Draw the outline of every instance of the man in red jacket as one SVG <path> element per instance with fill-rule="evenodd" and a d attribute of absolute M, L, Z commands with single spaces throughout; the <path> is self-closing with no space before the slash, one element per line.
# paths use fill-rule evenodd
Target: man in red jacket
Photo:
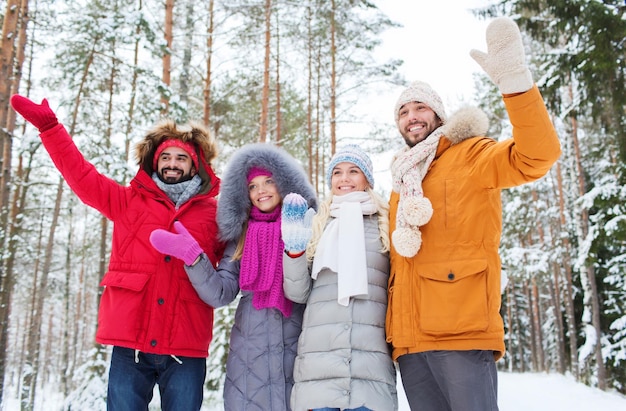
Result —
<path fill-rule="evenodd" d="M 148 237 L 157 228 L 172 230 L 175 221 L 183 222 L 214 265 L 218 262 L 224 247 L 217 239 L 216 202 L 220 182 L 209 165 L 217 153 L 215 141 L 202 125 L 193 123 L 181 127 L 170 121 L 159 122 L 137 145 L 135 154 L 140 169 L 127 187 L 101 174 L 82 155 L 45 100 L 40 105 L 16 94 L 11 99 L 12 107 L 38 129 L 44 146 L 54 163 L 76 195 L 86 204 L 96 209 L 113 222 L 112 246 L 108 270 L 101 282 L 104 289 L 100 304 L 96 342 L 113 346 L 109 376 L 107 406 L 109 410 L 133 410 L 148 409 L 155 384 L 159 385 L 162 408 L 166 410 L 199 410 L 201 406 L 209 344 L 212 338 L 213 309 L 199 298 L 188 278 L 183 266 L 192 262 L 161 254 L 152 247 Z"/>
<path fill-rule="evenodd" d="M 392 164 L 393 190 L 390 200 L 390 230 L 391 238 L 389 296 L 386 324 L 387 341 L 393 345 L 393 358 L 398 361 L 404 388 L 411 408 L 426 411 L 497 411 L 497 375 L 495 362 L 505 353 L 503 321 L 499 313 L 501 304 L 501 265 L 498 253 L 502 221 L 501 190 L 537 180 L 546 174 L 560 155 L 560 143 L 539 91 L 526 64 L 521 35 L 516 24 L 508 18 L 496 18 L 487 28 L 488 53 L 472 51 L 471 56 L 480 64 L 502 93 L 512 128 L 512 138 L 496 141 L 484 135 L 488 128 L 487 116 L 478 108 L 464 108 L 448 118 L 439 95 L 426 83 L 416 81 L 401 93 L 394 110 L 396 124 L 407 146 L 395 156 Z"/>

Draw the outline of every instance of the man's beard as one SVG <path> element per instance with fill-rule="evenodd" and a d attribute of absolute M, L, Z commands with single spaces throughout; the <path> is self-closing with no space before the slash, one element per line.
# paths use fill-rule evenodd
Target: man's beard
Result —
<path fill-rule="evenodd" d="M 176 168 L 168 168 L 170 167 L 161 169 L 157 174 L 160 180 L 167 184 L 175 184 L 187 181 L 192 179 L 191 170 L 187 173 L 180 169 Z M 184 173 L 179 176 L 173 176 L 167 177 L 164 175 L 167 170 L 180 171 Z"/>

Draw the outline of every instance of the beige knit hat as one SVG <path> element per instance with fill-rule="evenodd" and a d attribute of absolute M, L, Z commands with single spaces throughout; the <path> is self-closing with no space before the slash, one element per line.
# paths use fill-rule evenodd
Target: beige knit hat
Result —
<path fill-rule="evenodd" d="M 398 125 L 399 113 L 401 107 L 410 102 L 421 102 L 427 105 L 435 112 L 444 125 L 446 123 L 447 119 L 443 103 L 439 95 L 433 90 L 429 84 L 420 81 L 416 81 L 412 83 L 402 92 L 395 105 L 394 114 L 396 125 Z"/>

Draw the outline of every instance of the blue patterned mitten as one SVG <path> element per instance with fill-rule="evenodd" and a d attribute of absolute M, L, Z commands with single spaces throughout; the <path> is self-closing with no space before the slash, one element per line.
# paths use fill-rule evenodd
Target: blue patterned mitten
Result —
<path fill-rule="evenodd" d="M 290 193 L 283 199 L 281 219 L 281 227 L 282 239 L 285 246 L 285 250 L 291 253 L 299 253 L 305 251 L 308 242 L 312 235 L 312 219 L 315 214 L 314 210 L 308 207 L 307 201 L 300 195 L 296 193 Z"/>

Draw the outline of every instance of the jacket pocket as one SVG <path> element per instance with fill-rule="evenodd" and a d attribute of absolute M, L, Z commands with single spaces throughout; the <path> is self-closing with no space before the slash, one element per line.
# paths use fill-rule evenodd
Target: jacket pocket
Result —
<path fill-rule="evenodd" d="M 129 341 L 136 341 L 141 337 L 143 321 L 147 318 L 146 310 L 149 305 L 145 291 L 145 288 L 150 276 L 146 273 L 138 273 L 114 271 L 109 271 L 105 275 L 100 285 L 105 288 L 101 299 L 98 334 L 105 338 Z"/>
<path fill-rule="evenodd" d="M 170 337 L 169 344 L 174 349 L 197 350 L 204 350 L 208 352 L 208 347 L 212 338 L 213 316 L 213 308 L 202 301 L 188 279 L 179 280 L 179 292 L 174 309 L 173 322 L 170 328 Z"/>
<path fill-rule="evenodd" d="M 487 330 L 489 323 L 487 285 L 487 260 L 469 260 L 432 264 L 426 264 L 418 266 L 419 280 L 419 327 L 425 333 L 439 336 L 444 335 L 455 335 L 470 332 Z"/>
<path fill-rule="evenodd" d="M 146 273 L 136 273 L 113 271 L 108 271 L 105 275 L 100 284 L 100 286 L 107 287 L 117 287 L 137 292 L 142 290 L 147 282 L 149 275 Z"/>

